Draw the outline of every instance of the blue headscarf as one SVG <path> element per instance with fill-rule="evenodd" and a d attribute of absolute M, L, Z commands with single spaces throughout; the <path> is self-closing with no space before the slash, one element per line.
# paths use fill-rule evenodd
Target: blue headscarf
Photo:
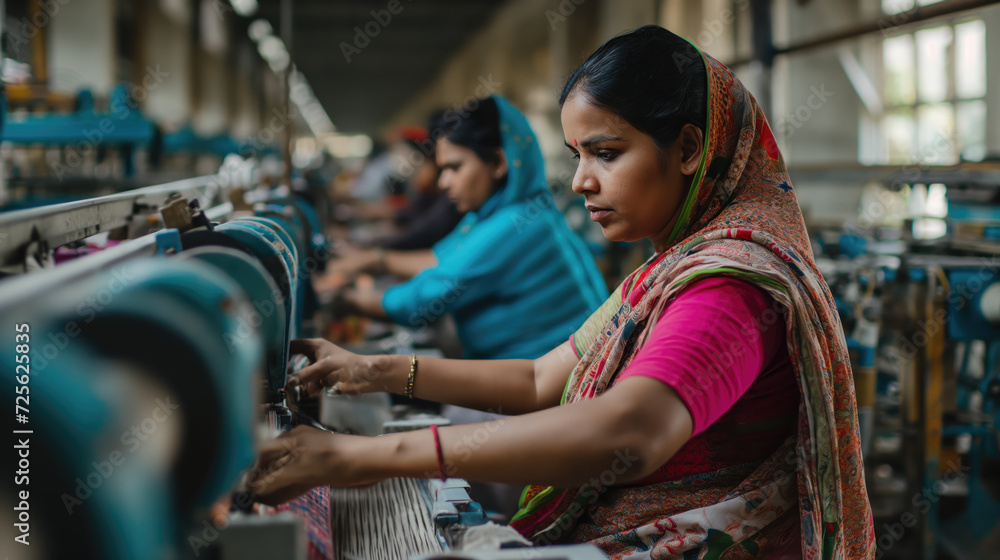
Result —
<path fill-rule="evenodd" d="M 498 107 L 501 148 L 506 156 L 508 169 L 506 185 L 500 189 L 479 209 L 475 212 L 481 220 L 487 217 L 498 208 L 519 202 L 533 200 L 547 208 L 553 208 L 551 196 L 547 188 L 542 155 L 534 134 L 525 116 L 501 96 L 491 96 Z"/>
<path fill-rule="evenodd" d="M 604 281 L 583 241 L 570 230 L 547 188 L 542 155 L 536 137 L 524 115 L 501 96 L 491 96 L 498 108 L 501 146 L 508 165 L 506 183 L 495 191 L 479 209 L 468 212 L 453 231 L 433 247 L 439 265 L 386 292 L 382 306 L 396 323 L 418 327 L 446 312 L 453 313 L 467 358 L 537 358 L 563 341 L 608 297 Z"/>
<path fill-rule="evenodd" d="M 582 240 L 566 226 L 564 216 L 558 209 L 547 186 L 543 157 L 533 130 L 525 116 L 506 99 L 498 95 L 492 95 L 498 109 L 502 148 L 507 160 L 507 178 L 506 185 L 493 194 L 478 210 L 469 212 L 456 228 L 457 231 L 483 220 L 495 213 L 498 209 L 520 203 L 527 204 L 526 211 L 541 213 L 541 218 L 549 222 L 557 243 L 563 249 L 575 279 L 585 294 L 591 307 L 596 308 L 604 301 L 607 292 L 603 280 L 594 285 L 592 271 L 587 270 L 587 264 L 593 265 L 593 257 Z"/>

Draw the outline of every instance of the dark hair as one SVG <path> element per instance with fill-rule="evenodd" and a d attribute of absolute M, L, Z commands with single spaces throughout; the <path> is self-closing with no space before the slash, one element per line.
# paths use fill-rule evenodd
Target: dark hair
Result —
<path fill-rule="evenodd" d="M 472 101 L 454 110 L 445 111 L 434 119 L 431 129 L 432 137 L 438 138 L 443 135 L 435 131 L 440 130 L 451 143 L 471 149 L 483 161 L 494 163 L 499 160 L 497 150 L 501 148 L 501 137 L 499 127 L 499 111 L 494 98 L 486 98 Z"/>
<path fill-rule="evenodd" d="M 662 149 L 676 141 L 683 125 L 690 123 L 704 131 L 707 111 L 707 74 L 700 55 L 692 45 L 682 38 L 659 26 L 647 25 L 609 40 L 596 50 L 571 76 L 562 90 L 559 101 L 561 107 L 570 95 L 576 92 L 582 93 L 595 105 L 618 115 L 635 128 L 652 137 Z"/>

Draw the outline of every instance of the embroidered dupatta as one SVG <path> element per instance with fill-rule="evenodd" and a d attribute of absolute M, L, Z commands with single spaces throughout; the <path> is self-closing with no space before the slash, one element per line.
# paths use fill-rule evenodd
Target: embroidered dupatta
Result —
<path fill-rule="evenodd" d="M 793 535 L 801 534 L 801 555 L 808 559 L 858 559 L 874 557 L 874 529 L 864 478 L 852 372 L 843 332 L 831 293 L 816 266 L 801 212 L 774 137 L 759 105 L 727 67 L 692 46 L 688 52 L 672 54 L 678 64 L 705 64 L 708 77 L 709 104 L 703 155 L 666 251 L 651 258 L 610 320 L 571 373 L 561 404 L 597 397 L 610 387 L 647 337 L 653 320 L 684 284 L 704 275 L 731 275 L 757 284 L 786 309 L 788 349 L 802 395 L 796 435 L 761 464 L 728 468 L 682 480 L 636 488 L 587 486 L 577 489 L 528 486 L 511 525 L 539 544 L 573 539 L 595 542 L 614 558 L 758 558 L 773 553 Z M 590 530 L 581 532 L 574 525 L 585 512 L 591 520 Z M 603 524 L 603 532 L 592 529 Z"/>

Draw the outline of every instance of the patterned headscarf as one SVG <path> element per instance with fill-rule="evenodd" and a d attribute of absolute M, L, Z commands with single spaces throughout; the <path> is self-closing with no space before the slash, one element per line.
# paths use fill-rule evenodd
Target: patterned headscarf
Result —
<path fill-rule="evenodd" d="M 756 551 L 801 531 L 803 558 L 862 559 L 874 555 L 873 522 L 864 479 L 852 372 L 842 327 L 829 289 L 816 266 L 802 215 L 771 129 L 755 99 L 725 66 L 692 46 L 690 63 L 706 65 L 709 103 L 703 155 L 670 240 L 669 248 L 652 257 L 615 314 L 573 370 L 562 399 L 565 404 L 596 397 L 612 385 L 617 373 L 626 367 L 648 335 L 652 321 L 676 293 L 692 278 L 713 275 L 736 276 L 764 289 L 787 310 L 788 348 L 802 394 L 796 436 L 749 476 L 735 481 L 727 495 L 701 493 L 699 484 L 613 489 L 619 501 L 655 506 L 638 515 L 636 524 L 596 542 L 615 558 L 717 558 L 721 550 L 743 546 L 740 557 L 756 558 Z M 571 490 L 531 486 L 522 495 L 522 508 L 511 524 L 535 542 L 550 542 L 568 534 L 576 519 L 603 489 L 588 487 Z M 775 521 L 796 505 L 796 485 L 801 527 Z M 719 472 L 698 476 L 723 478 L 732 472 Z M 664 505 L 672 501 L 688 505 L 672 509 Z"/>

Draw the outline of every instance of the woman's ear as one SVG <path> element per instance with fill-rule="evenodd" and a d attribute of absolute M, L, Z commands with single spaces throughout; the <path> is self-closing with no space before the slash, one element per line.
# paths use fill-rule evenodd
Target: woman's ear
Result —
<path fill-rule="evenodd" d="M 507 159 L 503 150 L 499 148 L 497 150 L 497 166 L 493 173 L 493 177 L 496 181 L 502 178 L 507 174 L 508 169 L 507 164 Z"/>
<path fill-rule="evenodd" d="M 700 163 L 704 147 L 704 139 L 702 130 L 689 123 L 682 127 L 678 141 L 681 152 L 680 171 L 685 175 L 694 175 Z"/>

